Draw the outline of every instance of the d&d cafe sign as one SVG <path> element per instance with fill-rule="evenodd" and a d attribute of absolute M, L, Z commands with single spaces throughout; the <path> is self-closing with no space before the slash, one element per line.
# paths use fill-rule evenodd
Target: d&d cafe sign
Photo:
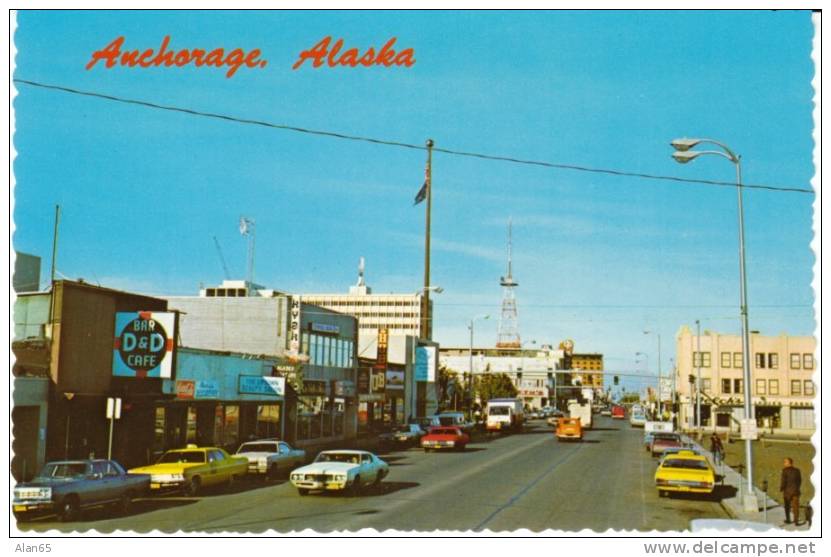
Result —
<path fill-rule="evenodd" d="M 147 377 L 171 379 L 175 332 L 176 314 L 172 312 L 160 312 L 140 311 L 138 312 L 117 312 L 115 319 L 115 332 L 113 362 L 113 376 L 144 378 Z"/>

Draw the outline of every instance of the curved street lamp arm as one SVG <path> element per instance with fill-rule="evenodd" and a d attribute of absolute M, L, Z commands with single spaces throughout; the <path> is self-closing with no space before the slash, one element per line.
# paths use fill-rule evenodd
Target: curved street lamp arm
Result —
<path fill-rule="evenodd" d="M 731 162 L 738 163 L 740 157 L 735 154 L 727 145 L 718 141 L 711 139 L 704 138 L 699 140 L 700 143 L 708 143 L 716 145 L 722 148 L 726 152 L 727 156 Z M 709 153 L 712 151 L 705 151 L 701 153 Z M 719 153 L 723 155 L 725 153 Z"/>

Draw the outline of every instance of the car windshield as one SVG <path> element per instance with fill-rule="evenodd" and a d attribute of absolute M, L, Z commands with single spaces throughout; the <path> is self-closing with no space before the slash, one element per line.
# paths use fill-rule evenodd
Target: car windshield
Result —
<path fill-rule="evenodd" d="M 709 467 L 706 461 L 702 460 L 673 458 L 671 459 L 666 459 L 662 465 L 663 468 L 681 469 L 700 470 L 707 470 Z"/>
<path fill-rule="evenodd" d="M 509 408 L 505 406 L 495 406 L 497 407 L 493 407 L 489 408 L 489 415 L 508 415 L 509 413 Z"/>
<path fill-rule="evenodd" d="M 395 433 L 405 433 L 410 432 L 410 430 L 409 426 L 396 426 L 391 430 Z"/>
<path fill-rule="evenodd" d="M 447 416 L 441 416 L 440 415 L 439 420 L 442 425 L 451 425 L 455 423 L 455 419 L 453 417 Z"/>
<path fill-rule="evenodd" d="M 169 451 L 162 456 L 157 463 L 205 463 L 205 453 L 202 451 Z"/>
<path fill-rule="evenodd" d="M 54 464 L 47 464 L 40 473 L 38 477 L 47 478 L 76 478 L 85 476 L 86 472 L 86 463 L 56 463 Z"/>
<path fill-rule="evenodd" d="M 239 448 L 237 452 L 241 454 L 242 453 L 253 452 L 265 452 L 274 453 L 278 452 L 278 448 L 276 443 L 246 443 Z"/>
<path fill-rule="evenodd" d="M 325 452 L 318 455 L 315 462 L 338 462 L 359 464 L 361 458 L 359 454 L 355 453 L 325 453 Z"/>
<path fill-rule="evenodd" d="M 451 428 L 433 428 L 430 432 L 431 434 L 444 435 L 458 435 L 458 430 Z"/>
<path fill-rule="evenodd" d="M 652 435 L 654 440 L 661 440 L 680 441 L 680 436 L 676 434 L 663 433 L 653 432 Z"/>

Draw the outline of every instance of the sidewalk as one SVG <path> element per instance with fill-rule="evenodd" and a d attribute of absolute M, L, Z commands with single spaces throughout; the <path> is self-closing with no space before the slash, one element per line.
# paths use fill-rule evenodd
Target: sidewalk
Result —
<path fill-rule="evenodd" d="M 746 486 L 746 478 L 730 467 L 722 463 L 715 467 L 716 474 L 722 476 L 721 483 L 727 486 L 731 486 L 736 489 L 732 496 L 723 498 L 720 502 L 723 508 L 733 519 L 737 520 L 768 524 L 775 528 L 785 531 L 809 531 L 809 526 L 804 522 L 805 518 L 804 508 L 800 508 L 800 518 L 803 522 L 798 526 L 784 523 L 785 519 L 784 507 L 775 500 L 765 494 L 759 489 L 754 486 L 754 490 L 759 504 L 759 512 L 746 512 L 743 507 L 743 498 Z M 700 445 L 693 438 L 688 437 L 699 452 L 707 457 L 711 463 L 715 461 L 711 452 Z M 779 486 L 770 486 L 771 489 L 777 489 Z"/>

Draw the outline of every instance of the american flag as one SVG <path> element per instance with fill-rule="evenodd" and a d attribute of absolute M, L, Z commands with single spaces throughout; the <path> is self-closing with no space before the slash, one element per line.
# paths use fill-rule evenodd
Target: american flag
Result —
<path fill-rule="evenodd" d="M 428 186 L 430 179 L 430 166 L 428 162 L 425 171 L 425 180 L 423 184 L 417 194 L 414 201 L 414 206 L 418 204 L 426 199 Z"/>

